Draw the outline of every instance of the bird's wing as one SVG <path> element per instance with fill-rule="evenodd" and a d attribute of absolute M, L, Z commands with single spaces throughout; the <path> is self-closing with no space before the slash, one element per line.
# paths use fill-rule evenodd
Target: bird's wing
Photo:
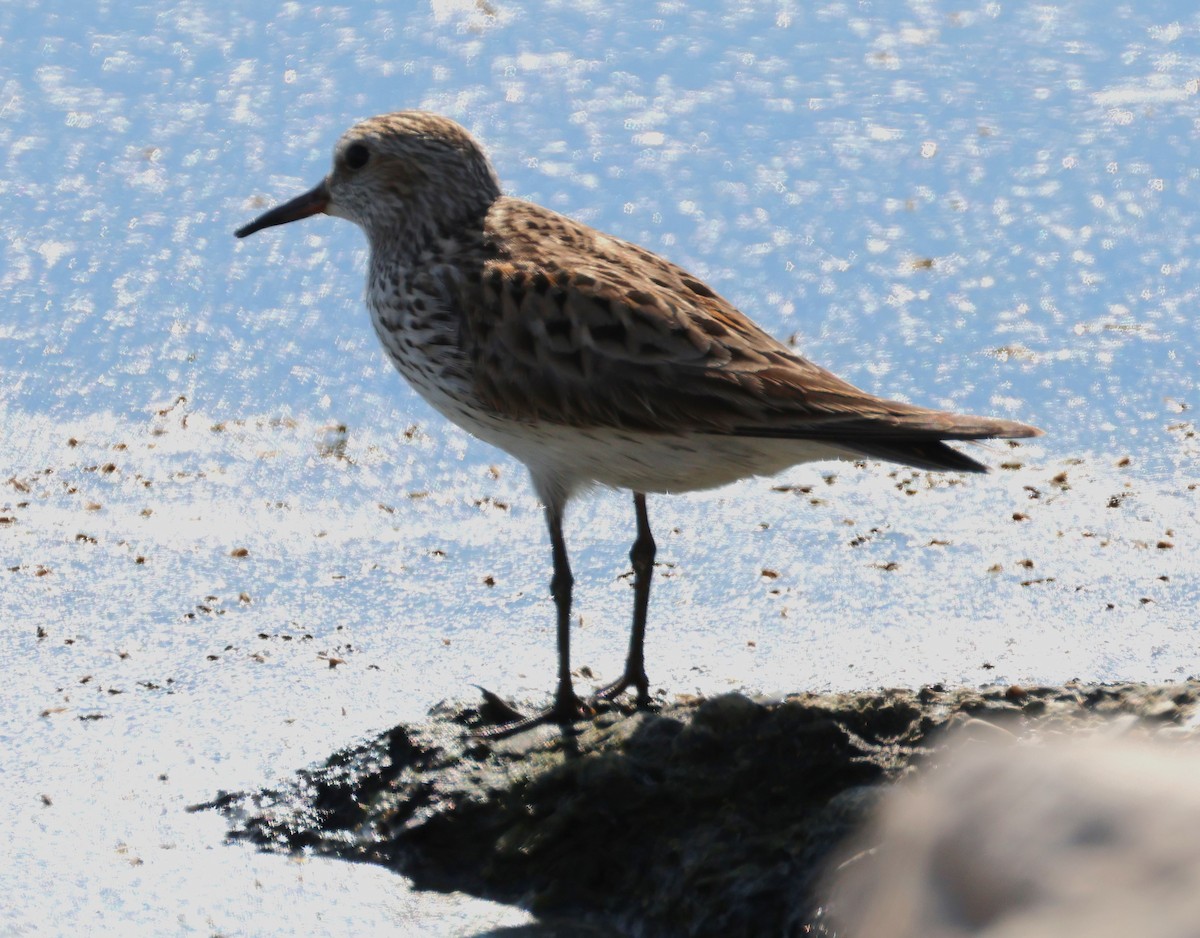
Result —
<path fill-rule="evenodd" d="M 485 233 L 490 255 L 459 287 L 477 400 L 512 419 L 609 427 L 644 432 L 706 432 L 851 441 L 856 437 L 959 438 L 1030 435 L 1034 430 L 1008 421 L 968 418 L 878 398 L 842 380 L 776 341 L 698 279 L 649 251 L 528 203 L 503 198 L 491 209 Z"/>

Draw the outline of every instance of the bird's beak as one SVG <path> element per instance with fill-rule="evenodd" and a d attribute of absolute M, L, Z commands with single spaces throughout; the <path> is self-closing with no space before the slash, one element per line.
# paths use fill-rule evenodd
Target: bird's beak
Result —
<path fill-rule="evenodd" d="M 326 212 L 331 196 L 325 180 L 311 190 L 293 199 L 266 212 L 250 223 L 238 229 L 235 233 L 236 237 L 243 238 L 260 230 L 298 220 L 319 213 Z"/>

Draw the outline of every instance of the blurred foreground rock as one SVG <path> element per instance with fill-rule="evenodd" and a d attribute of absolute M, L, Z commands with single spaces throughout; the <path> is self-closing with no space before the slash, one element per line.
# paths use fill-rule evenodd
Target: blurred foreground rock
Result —
<path fill-rule="evenodd" d="M 1099 729 L 1111 735 L 1113 717 L 1150 735 L 1191 738 L 1200 682 L 1152 687 L 1139 685 L 897 690 L 853 694 L 799 695 L 759 702 L 737 694 L 673 704 L 656 713 L 606 713 L 566 734 L 550 726 L 500 742 L 464 735 L 482 716 L 472 708 L 439 707 L 423 725 L 397 727 L 374 740 L 335 755 L 275 791 L 222 795 L 210 804 L 232 818 L 234 836 L 268 847 L 383 864 L 409 877 L 418 888 L 457 890 L 522 906 L 545 918 L 600 925 L 610 933 L 644 936 L 794 936 L 834 932 L 825 918 L 829 887 L 822 873 L 832 854 L 869 814 L 890 782 L 911 774 L 935 776 L 952 740 L 1024 737 L 1032 765 L 1042 758 L 1035 744 Z M 861 873 L 881 855 L 867 851 L 842 869 L 855 912 L 874 914 L 921 881 L 940 887 L 946 861 L 963 868 L 972 854 L 984 889 L 992 850 L 987 821 L 972 829 L 964 816 L 945 830 L 959 852 L 950 861 L 928 846 L 923 873 L 910 868 L 898 893 L 871 884 L 875 873 Z M 1006 794 L 991 783 L 995 773 L 974 769 L 930 795 L 916 828 L 934 830 L 976 796 L 1000 812 Z M 981 931 L 879 930 L 873 917 L 846 918 L 867 938 L 880 935 L 985 934 Z M 902 806 L 876 839 L 914 836 L 899 820 L 912 809 Z M 1058 770 L 1034 776 L 1047 799 L 1070 797 L 1048 787 Z M 1088 781 L 1087 769 L 1061 776 L 1077 787 Z M 1020 801 L 1030 789 L 1017 786 L 1011 795 Z M 905 907 L 912 922 L 924 922 L 913 907 Z"/>
<path fill-rule="evenodd" d="M 842 867 L 832 891 L 839 935 L 902 938 L 1048 938 L 1119 935 L 1147 938 L 1195 938 L 1200 929 L 1200 749 L 1134 736 L 1097 736 L 1019 744 L 1013 741 L 973 741 L 946 754 L 944 766 L 886 793 L 877 816 L 858 840 L 870 852 L 860 853 Z"/>

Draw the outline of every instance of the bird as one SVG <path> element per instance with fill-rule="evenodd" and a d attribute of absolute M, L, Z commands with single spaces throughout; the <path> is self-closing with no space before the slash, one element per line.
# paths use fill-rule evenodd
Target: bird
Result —
<path fill-rule="evenodd" d="M 647 496 L 715 488 L 751 476 L 770 476 L 801 463 L 825 460 L 881 460 L 930 471 L 986 472 L 988 467 L 945 442 L 1029 438 L 1043 431 L 1012 420 L 963 415 L 878 397 L 846 382 L 772 337 L 699 278 L 650 250 L 526 200 L 505 195 L 483 147 L 458 122 L 426 110 L 402 110 L 356 122 L 335 144 L 331 171 L 313 189 L 269 210 L 234 232 L 238 238 L 321 213 L 352 221 L 364 231 L 369 244 L 365 299 L 376 334 L 391 361 L 421 397 L 449 420 L 524 463 L 543 510 L 550 543 L 558 657 L 557 684 L 552 705 L 531 717 L 513 711 L 496 735 L 551 722 L 566 727 L 632 689 L 638 709 L 651 706 L 644 645 L 656 546 L 648 518 Z M 585 702 L 574 691 L 569 660 L 573 578 L 562 525 L 569 500 L 596 486 L 630 491 L 637 528 L 631 551 L 634 609 L 623 674 Z"/>

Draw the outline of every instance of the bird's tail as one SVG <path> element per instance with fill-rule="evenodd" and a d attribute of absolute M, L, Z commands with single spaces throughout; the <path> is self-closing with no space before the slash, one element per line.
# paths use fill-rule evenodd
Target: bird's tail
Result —
<path fill-rule="evenodd" d="M 1043 431 L 1035 427 L 1008 420 L 954 414 L 947 412 L 912 407 L 906 412 L 825 420 L 789 426 L 742 428 L 744 435 L 828 441 L 847 451 L 869 458 L 893 462 L 931 471 L 988 472 L 987 466 L 948 445 L 945 441 L 977 441 L 989 439 L 1014 439 L 1041 436 Z"/>

